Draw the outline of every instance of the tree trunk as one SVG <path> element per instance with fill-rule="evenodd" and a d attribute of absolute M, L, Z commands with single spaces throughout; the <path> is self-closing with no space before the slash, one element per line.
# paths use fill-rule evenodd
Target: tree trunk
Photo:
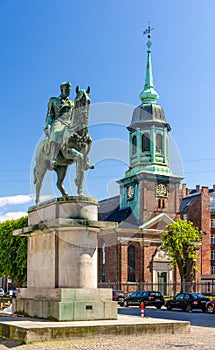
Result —
<path fill-rule="evenodd" d="M 193 259 L 188 259 L 186 265 L 184 266 L 178 264 L 179 271 L 181 279 L 181 292 L 183 292 L 192 293 L 194 290 L 193 279 L 194 275 L 193 264 Z"/>

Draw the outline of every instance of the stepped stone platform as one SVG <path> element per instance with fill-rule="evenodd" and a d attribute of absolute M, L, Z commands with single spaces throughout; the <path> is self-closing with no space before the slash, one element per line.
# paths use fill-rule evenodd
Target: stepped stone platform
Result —
<path fill-rule="evenodd" d="M 164 334 L 186 334 L 190 333 L 190 323 L 186 321 L 177 321 L 151 318 L 147 317 L 119 315 L 117 320 L 84 321 L 56 322 L 52 322 L 44 320 L 29 318 L 7 316 L 9 317 L 0 317 L 0 337 L 18 341 L 24 343 L 60 340 L 68 340 L 74 338 L 111 336 L 127 335 Z"/>

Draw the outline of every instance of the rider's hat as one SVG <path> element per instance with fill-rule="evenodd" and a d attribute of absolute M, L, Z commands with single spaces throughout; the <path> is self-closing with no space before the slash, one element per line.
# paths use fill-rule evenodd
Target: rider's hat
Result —
<path fill-rule="evenodd" d="M 71 83 L 68 81 L 67 82 L 63 82 L 60 84 L 60 88 L 65 87 L 63 86 L 67 86 L 71 87 Z"/>

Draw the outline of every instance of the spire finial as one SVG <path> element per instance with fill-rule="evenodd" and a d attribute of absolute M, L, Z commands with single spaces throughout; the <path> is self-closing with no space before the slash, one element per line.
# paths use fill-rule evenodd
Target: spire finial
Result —
<path fill-rule="evenodd" d="M 151 39 L 151 31 L 155 28 L 151 28 L 150 23 L 151 22 L 148 22 L 148 26 L 146 30 L 143 31 L 143 35 L 147 34 L 148 39 L 147 44 L 146 44 L 148 48 L 147 53 L 147 64 L 145 81 L 144 90 L 141 92 L 140 97 L 142 104 L 145 104 L 156 103 L 159 97 L 157 93 L 154 88 L 153 81 L 152 69 L 151 56 L 151 49 L 152 43 L 150 39 Z"/>
<path fill-rule="evenodd" d="M 148 23 L 148 27 L 147 29 L 143 31 L 143 35 L 147 34 L 148 40 L 146 46 L 147 44 L 148 50 L 149 51 L 151 51 L 152 42 L 150 41 L 151 37 L 151 31 L 155 29 L 153 28 L 151 28 L 150 23 L 149 21 Z"/>

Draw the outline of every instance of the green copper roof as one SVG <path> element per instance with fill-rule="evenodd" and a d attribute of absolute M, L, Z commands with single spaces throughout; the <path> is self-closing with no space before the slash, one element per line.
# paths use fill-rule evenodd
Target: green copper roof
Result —
<path fill-rule="evenodd" d="M 142 104 L 145 104 L 156 103 L 159 97 L 159 96 L 155 90 L 154 88 L 153 81 L 152 67 L 151 56 L 151 46 L 152 44 L 150 40 L 151 36 L 150 34 L 151 30 L 152 30 L 150 26 L 148 26 L 148 29 L 144 31 L 143 35 L 144 34 L 148 33 L 148 37 L 147 48 L 148 46 L 147 55 L 147 65 L 146 70 L 145 83 L 143 91 L 140 94 L 140 98 L 142 102 Z"/>

